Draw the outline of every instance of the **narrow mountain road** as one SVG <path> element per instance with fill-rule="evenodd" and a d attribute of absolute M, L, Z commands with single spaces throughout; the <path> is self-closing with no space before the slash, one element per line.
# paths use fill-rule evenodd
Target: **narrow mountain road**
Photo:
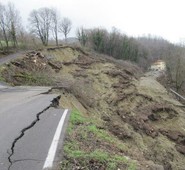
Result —
<path fill-rule="evenodd" d="M 1 58 L 0 59 L 0 65 L 7 63 L 14 59 L 18 59 L 17 58 L 21 57 L 22 53 L 23 54 L 25 53 L 23 51 L 19 51 L 21 52 L 14 53 Z"/>
<path fill-rule="evenodd" d="M 21 57 L 24 53 L 25 52 L 21 51 L 16 53 L 10 54 L 1 58 L 0 59 L 0 66 L 6 63 L 9 63 L 10 61 Z M 6 85 L 6 83 L 0 81 L 0 85 Z"/>
<path fill-rule="evenodd" d="M 59 164 L 60 160 L 60 151 L 68 118 L 69 118 L 68 110 L 62 110 L 57 108 L 58 101 L 61 95 L 53 94 L 47 94 L 47 92 L 52 89 L 49 87 L 15 87 L 1 86 L 0 84 L 0 170 L 31 170 L 54 169 Z"/>

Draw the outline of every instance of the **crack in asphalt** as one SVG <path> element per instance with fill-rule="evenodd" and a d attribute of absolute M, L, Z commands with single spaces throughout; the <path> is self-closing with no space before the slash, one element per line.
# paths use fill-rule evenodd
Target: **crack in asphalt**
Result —
<path fill-rule="evenodd" d="M 49 94 L 54 90 L 58 90 L 65 89 L 65 86 L 55 86 L 51 87 L 48 91 L 38 94 L 38 95 L 43 94 Z"/>
<path fill-rule="evenodd" d="M 59 104 L 59 100 L 61 97 L 60 95 L 58 96 L 52 100 L 50 105 L 40 112 L 36 114 L 36 119 L 28 126 L 21 130 L 21 132 L 19 136 L 15 138 L 11 146 L 11 150 L 10 154 L 7 150 L 7 152 L 9 155 L 8 160 L 10 164 L 8 168 L 8 170 L 10 170 L 12 165 L 17 161 L 12 161 L 12 159 L 11 159 L 14 154 L 14 149 L 17 142 L 24 136 L 25 132 L 32 128 L 40 119 L 40 115 L 46 111 L 50 108 L 53 107 L 57 107 Z"/>
<path fill-rule="evenodd" d="M 40 162 L 44 162 L 46 160 L 37 159 L 29 158 L 25 158 L 27 159 L 22 159 L 14 160 L 13 163 L 22 162 L 27 161 Z M 52 161 L 55 162 L 59 162 L 57 161 Z"/>
<path fill-rule="evenodd" d="M 29 158 L 31 159 L 28 158 L 26 159 L 14 160 L 13 162 L 14 164 L 18 162 L 30 161 L 39 162 L 44 162 L 46 160 L 33 159 Z"/>

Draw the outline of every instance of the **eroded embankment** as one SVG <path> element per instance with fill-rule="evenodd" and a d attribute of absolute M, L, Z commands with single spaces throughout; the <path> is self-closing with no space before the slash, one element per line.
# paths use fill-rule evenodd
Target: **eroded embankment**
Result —
<path fill-rule="evenodd" d="M 63 107 L 74 109 L 68 130 L 68 133 L 64 147 L 64 156 L 62 162 L 62 169 L 143 169 L 183 169 L 185 165 L 185 117 L 184 110 L 181 104 L 171 98 L 163 87 L 156 80 L 151 77 L 144 77 L 140 78 L 140 71 L 138 67 L 126 62 L 114 60 L 108 57 L 84 52 L 80 48 L 63 47 L 61 48 L 51 49 L 45 50 L 40 53 L 30 54 L 22 60 L 14 62 L 3 68 L 3 77 L 8 81 L 15 84 L 28 84 L 51 85 L 56 87 L 52 90 L 56 90 L 62 94 L 60 104 Z"/>

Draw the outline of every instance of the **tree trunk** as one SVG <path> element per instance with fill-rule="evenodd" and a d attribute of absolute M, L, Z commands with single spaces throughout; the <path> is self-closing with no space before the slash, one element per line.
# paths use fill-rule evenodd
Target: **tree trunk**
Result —
<path fill-rule="evenodd" d="M 17 45 L 17 43 L 16 32 L 14 24 L 15 23 L 11 23 L 11 30 L 12 28 L 11 33 L 12 38 L 14 49 Z"/>
<path fill-rule="evenodd" d="M 5 29 L 3 27 L 3 34 L 6 45 L 7 49 L 9 48 L 9 44 L 8 40 Z"/>
<path fill-rule="evenodd" d="M 56 32 L 56 40 L 55 38 L 56 42 L 56 46 L 60 45 L 58 43 L 58 34 Z"/>
<path fill-rule="evenodd" d="M 67 34 L 65 34 L 65 43 L 67 43 Z"/>
<path fill-rule="evenodd" d="M 0 39 L 0 47 L 2 50 L 3 52 L 4 50 L 4 48 Z"/>
<path fill-rule="evenodd" d="M 58 43 L 58 34 L 56 26 L 55 25 L 54 33 L 56 46 L 60 45 Z"/>

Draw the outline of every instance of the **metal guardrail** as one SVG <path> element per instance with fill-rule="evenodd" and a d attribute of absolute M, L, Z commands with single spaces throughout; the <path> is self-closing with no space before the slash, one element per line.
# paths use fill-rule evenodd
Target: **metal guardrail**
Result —
<path fill-rule="evenodd" d="M 180 98 L 184 100 L 185 102 L 185 97 L 182 96 L 176 92 L 172 89 L 170 87 L 170 91 L 176 95 Z"/>

